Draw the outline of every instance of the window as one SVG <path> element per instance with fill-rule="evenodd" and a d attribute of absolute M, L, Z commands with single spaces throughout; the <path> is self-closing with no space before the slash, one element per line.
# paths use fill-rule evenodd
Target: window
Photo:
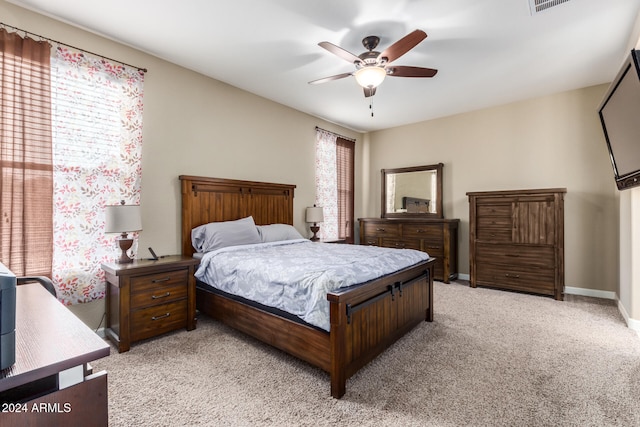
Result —
<path fill-rule="evenodd" d="M 53 278 L 60 298 L 65 304 L 87 302 L 104 296 L 104 273 L 100 267 L 101 263 L 112 261 L 118 252 L 115 245 L 115 236 L 104 234 L 105 206 L 117 204 L 123 199 L 128 204 L 139 204 L 141 181 L 142 101 L 143 73 L 139 70 L 59 46 L 51 56 L 54 206 L 53 218 L 54 222 Z"/>
<path fill-rule="evenodd" d="M 324 221 L 320 228 L 319 237 L 323 239 L 330 239 L 339 238 L 344 239 L 349 243 L 354 243 L 354 177 L 355 141 L 343 137 L 316 127 L 316 205 L 322 207 L 324 212 Z"/>
<path fill-rule="evenodd" d="M 125 200 L 128 204 L 138 204 L 140 196 L 142 123 L 142 91 L 144 71 L 59 45 L 54 50 L 48 42 L 34 40 L 0 28 L 0 84 L 2 88 L 0 110 L 0 207 L 2 212 L 0 258 L 17 275 L 44 275 L 52 277 L 59 299 L 67 305 L 104 297 L 104 273 L 100 267 L 101 263 L 114 260 L 118 253 L 114 235 L 104 235 L 105 206 Z"/>

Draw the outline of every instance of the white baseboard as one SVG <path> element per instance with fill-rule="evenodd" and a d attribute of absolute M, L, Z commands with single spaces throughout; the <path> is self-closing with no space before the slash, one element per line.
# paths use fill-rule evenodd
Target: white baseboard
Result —
<path fill-rule="evenodd" d="M 617 300 L 617 296 L 615 292 L 598 290 L 588 289 L 586 288 L 568 287 L 565 286 L 564 293 L 567 294 L 586 296 L 613 300 Z"/>
<path fill-rule="evenodd" d="M 616 301 L 618 309 L 625 321 L 629 329 L 636 331 L 640 336 L 640 320 L 630 318 L 625 308 L 620 301 L 617 294 L 615 292 L 571 287 L 565 287 L 565 294 L 570 294 L 609 299 Z"/>
<path fill-rule="evenodd" d="M 618 309 L 621 314 L 623 317 L 629 329 L 631 329 L 637 332 L 640 337 L 640 321 L 629 317 L 629 316 L 624 306 L 620 301 L 619 298 L 617 302 Z"/>
<path fill-rule="evenodd" d="M 616 293 L 611 291 L 595 290 L 591 289 L 565 286 L 564 293 L 568 294 L 599 298 L 613 300 L 617 302 L 618 309 L 623 317 L 628 327 L 637 332 L 640 336 L 640 320 L 630 318 L 624 307 L 620 302 Z M 470 280 L 470 274 L 458 274 L 458 278 L 462 280 Z"/>

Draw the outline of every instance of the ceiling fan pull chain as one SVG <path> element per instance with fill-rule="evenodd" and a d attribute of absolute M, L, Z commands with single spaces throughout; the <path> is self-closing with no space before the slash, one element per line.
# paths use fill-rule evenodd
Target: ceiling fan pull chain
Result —
<path fill-rule="evenodd" d="M 371 111 L 371 117 L 374 117 L 373 107 L 372 103 L 373 105 L 373 97 L 370 98 L 370 103 L 369 107 Z"/>

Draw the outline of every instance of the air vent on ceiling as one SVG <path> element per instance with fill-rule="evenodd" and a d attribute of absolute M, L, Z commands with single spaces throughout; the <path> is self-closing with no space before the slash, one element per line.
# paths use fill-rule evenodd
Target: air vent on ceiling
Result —
<path fill-rule="evenodd" d="M 532 15 L 542 12 L 548 9 L 567 2 L 571 0 L 529 0 L 530 11 Z"/>

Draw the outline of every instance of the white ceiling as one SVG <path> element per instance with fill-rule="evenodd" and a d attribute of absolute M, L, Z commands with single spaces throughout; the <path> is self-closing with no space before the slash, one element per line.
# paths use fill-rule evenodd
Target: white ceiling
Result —
<path fill-rule="evenodd" d="M 478 109 L 524 99 L 608 82 L 612 80 L 636 37 L 634 26 L 640 7 L 639 0 L 571 0 L 534 15 L 530 11 L 529 0 L 233 0 L 227 1 L 193 0 L 8 0 L 13 3 L 99 34 L 279 103 L 358 131 L 377 130 Z M 393 64 L 436 68 L 440 72 L 433 78 L 386 78 L 373 98 L 366 98 L 352 77 L 310 86 L 309 81 L 354 70 L 353 65 L 318 46 L 320 41 L 328 41 L 357 55 L 365 51 L 361 43 L 363 37 L 374 34 L 380 37 L 379 52 L 416 28 L 424 30 L 429 37 Z M 82 48 L 82 40 L 60 40 Z M 370 99 L 373 103 L 373 118 L 369 106 Z"/>

